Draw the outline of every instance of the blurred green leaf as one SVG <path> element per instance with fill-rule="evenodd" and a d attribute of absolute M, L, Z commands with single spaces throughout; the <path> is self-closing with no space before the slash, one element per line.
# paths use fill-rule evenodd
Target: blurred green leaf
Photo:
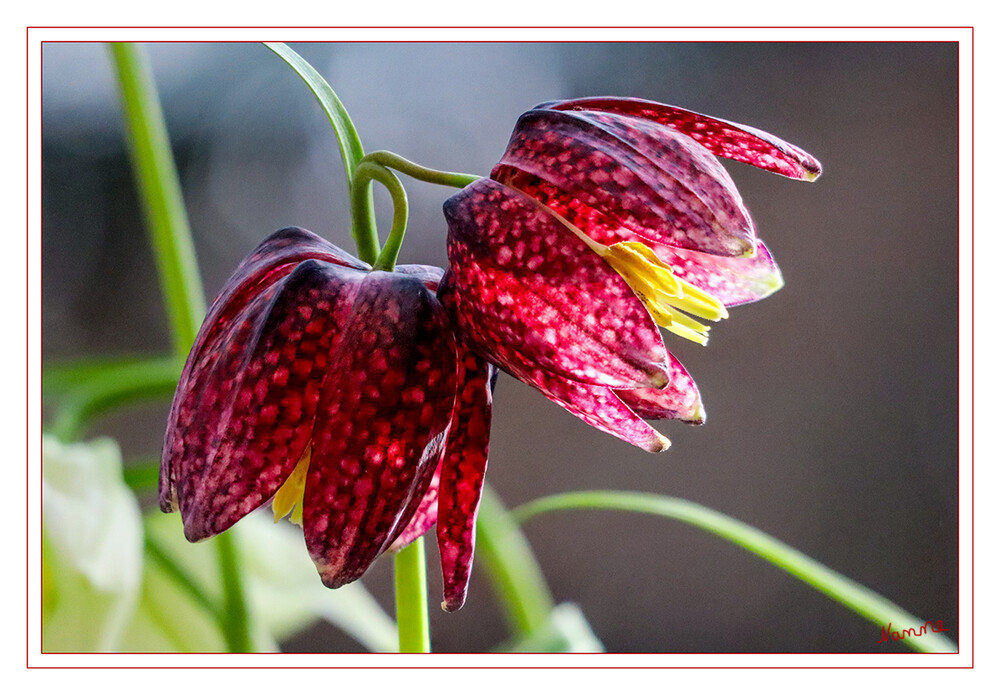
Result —
<path fill-rule="evenodd" d="M 168 399 L 172 396 L 183 367 L 183 360 L 175 357 L 155 357 L 151 358 L 123 358 L 103 360 L 89 360 L 61 365 L 47 365 L 43 370 L 43 393 L 48 402 L 56 406 L 51 432 L 64 441 L 71 441 L 82 435 L 91 419 L 117 406 L 141 400 L 161 398 Z"/>

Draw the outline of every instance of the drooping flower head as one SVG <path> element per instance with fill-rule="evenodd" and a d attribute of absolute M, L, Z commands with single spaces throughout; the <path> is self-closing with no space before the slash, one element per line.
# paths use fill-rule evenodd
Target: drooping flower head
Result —
<path fill-rule="evenodd" d="M 811 180 L 820 175 L 820 163 L 800 149 L 759 130 L 644 100 L 603 97 L 545 103 L 521 116 L 505 152 L 490 178 L 476 181 L 445 202 L 450 268 L 438 292 L 462 335 L 480 354 L 596 427 L 652 452 L 665 449 L 670 443 L 642 419 L 673 418 L 700 425 L 705 416 L 697 386 L 681 364 L 667 352 L 656 325 L 701 344 L 708 342 L 709 322 L 728 317 L 727 308 L 764 298 L 782 286 L 780 271 L 760 239 L 734 183 L 715 155 L 727 157 L 790 177 Z"/>
<path fill-rule="evenodd" d="M 358 578 L 382 552 L 415 539 L 441 518 L 439 528 L 446 603 L 453 610 L 464 601 L 474 539 L 472 531 L 486 462 L 490 412 L 490 368 L 458 344 L 445 312 L 434 295 L 442 270 L 425 266 L 399 266 L 395 272 L 380 272 L 306 230 L 291 228 L 274 233 L 243 261 L 212 306 L 184 368 L 170 413 L 161 467 L 160 502 L 163 511 L 181 510 L 187 539 L 197 541 L 224 531 L 249 512 L 271 502 L 277 519 L 288 514 L 303 527 L 306 545 L 325 585 L 335 588 Z"/>

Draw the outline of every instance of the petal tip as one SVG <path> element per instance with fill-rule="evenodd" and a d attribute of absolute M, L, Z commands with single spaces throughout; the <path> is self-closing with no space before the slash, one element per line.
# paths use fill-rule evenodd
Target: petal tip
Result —
<path fill-rule="evenodd" d="M 456 597 L 447 598 L 441 602 L 441 608 L 446 612 L 453 613 L 458 611 L 464 606 L 466 598 L 464 594 L 460 596 Z"/>
<path fill-rule="evenodd" d="M 659 453 L 665 451 L 670 448 L 671 442 L 669 439 L 658 432 L 655 432 L 656 436 L 646 449 L 651 453 Z"/>
<path fill-rule="evenodd" d="M 700 396 L 695 407 L 689 416 L 682 418 L 682 422 L 689 425 L 696 426 L 701 426 L 705 424 L 706 418 L 706 413 L 702 402 Z"/>

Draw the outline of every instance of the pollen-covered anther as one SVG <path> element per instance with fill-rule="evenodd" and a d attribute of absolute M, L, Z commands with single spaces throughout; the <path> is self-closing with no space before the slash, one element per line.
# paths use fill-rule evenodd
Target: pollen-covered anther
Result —
<path fill-rule="evenodd" d="M 291 522 L 301 527 L 303 526 L 303 504 L 306 480 L 311 458 L 311 445 L 307 445 L 306 449 L 290 475 L 274 495 L 272 502 L 275 524 L 288 515 Z"/>
<path fill-rule="evenodd" d="M 649 247 L 639 241 L 627 241 L 595 249 L 630 286 L 646 307 L 657 324 L 678 335 L 703 345 L 707 344 L 709 327 L 691 318 L 686 314 L 713 321 L 729 317 L 726 307 L 719 299 L 675 275 L 671 266 L 661 261 Z"/>

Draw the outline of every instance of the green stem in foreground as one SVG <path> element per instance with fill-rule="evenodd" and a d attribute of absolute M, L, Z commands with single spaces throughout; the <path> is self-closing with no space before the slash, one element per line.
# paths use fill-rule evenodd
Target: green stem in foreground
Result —
<path fill-rule="evenodd" d="M 430 635 L 427 594 L 426 563 L 423 537 L 420 537 L 398 552 L 394 558 L 396 614 L 399 637 L 399 652 L 404 653 L 430 653 Z"/>
<path fill-rule="evenodd" d="M 175 353 L 183 358 L 193 343 L 205 311 L 203 291 L 180 186 L 168 138 L 163 114 L 148 61 L 143 51 L 137 45 L 126 43 L 111 43 L 110 48 L 117 72 L 129 145 L 137 186 L 149 230 L 171 329 Z"/>
<path fill-rule="evenodd" d="M 832 570 L 788 545 L 755 528 L 721 513 L 688 500 L 645 493 L 621 491 L 582 491 L 554 495 L 534 500 L 513 510 L 513 515 L 522 522 L 545 512 L 586 509 L 622 510 L 652 514 L 677 520 L 694 526 L 730 541 L 770 562 L 880 627 L 893 623 L 898 628 L 920 628 L 925 622 L 871 590 Z M 915 650 L 929 652 L 956 652 L 958 647 L 942 635 L 933 632 L 915 639 L 905 639 L 906 645 Z"/>
<path fill-rule="evenodd" d="M 554 607 L 553 598 L 528 542 L 515 519 L 510 514 L 492 488 L 485 485 L 480 505 L 477 527 L 477 550 L 479 557 L 488 567 L 491 580 L 498 595 L 503 603 L 509 625 L 519 636 L 529 635 L 544 628 Z"/>
<path fill-rule="evenodd" d="M 179 181 L 154 80 L 146 56 L 137 45 L 125 43 L 113 43 L 110 47 L 119 82 L 131 156 L 134 164 L 139 195 L 145 211 L 170 322 L 175 354 L 183 360 L 193 343 L 205 313 L 204 297 Z M 223 583 L 225 609 L 221 626 L 230 652 L 246 652 L 252 649 L 249 636 L 248 611 L 240 574 L 237 550 L 231 537 L 224 532 L 215 540 Z"/>
<path fill-rule="evenodd" d="M 397 171 L 415 179 L 444 186 L 463 188 L 482 177 L 476 175 L 454 172 L 441 171 L 422 166 L 389 151 L 379 150 L 367 154 L 362 161 L 370 161 Z"/>

